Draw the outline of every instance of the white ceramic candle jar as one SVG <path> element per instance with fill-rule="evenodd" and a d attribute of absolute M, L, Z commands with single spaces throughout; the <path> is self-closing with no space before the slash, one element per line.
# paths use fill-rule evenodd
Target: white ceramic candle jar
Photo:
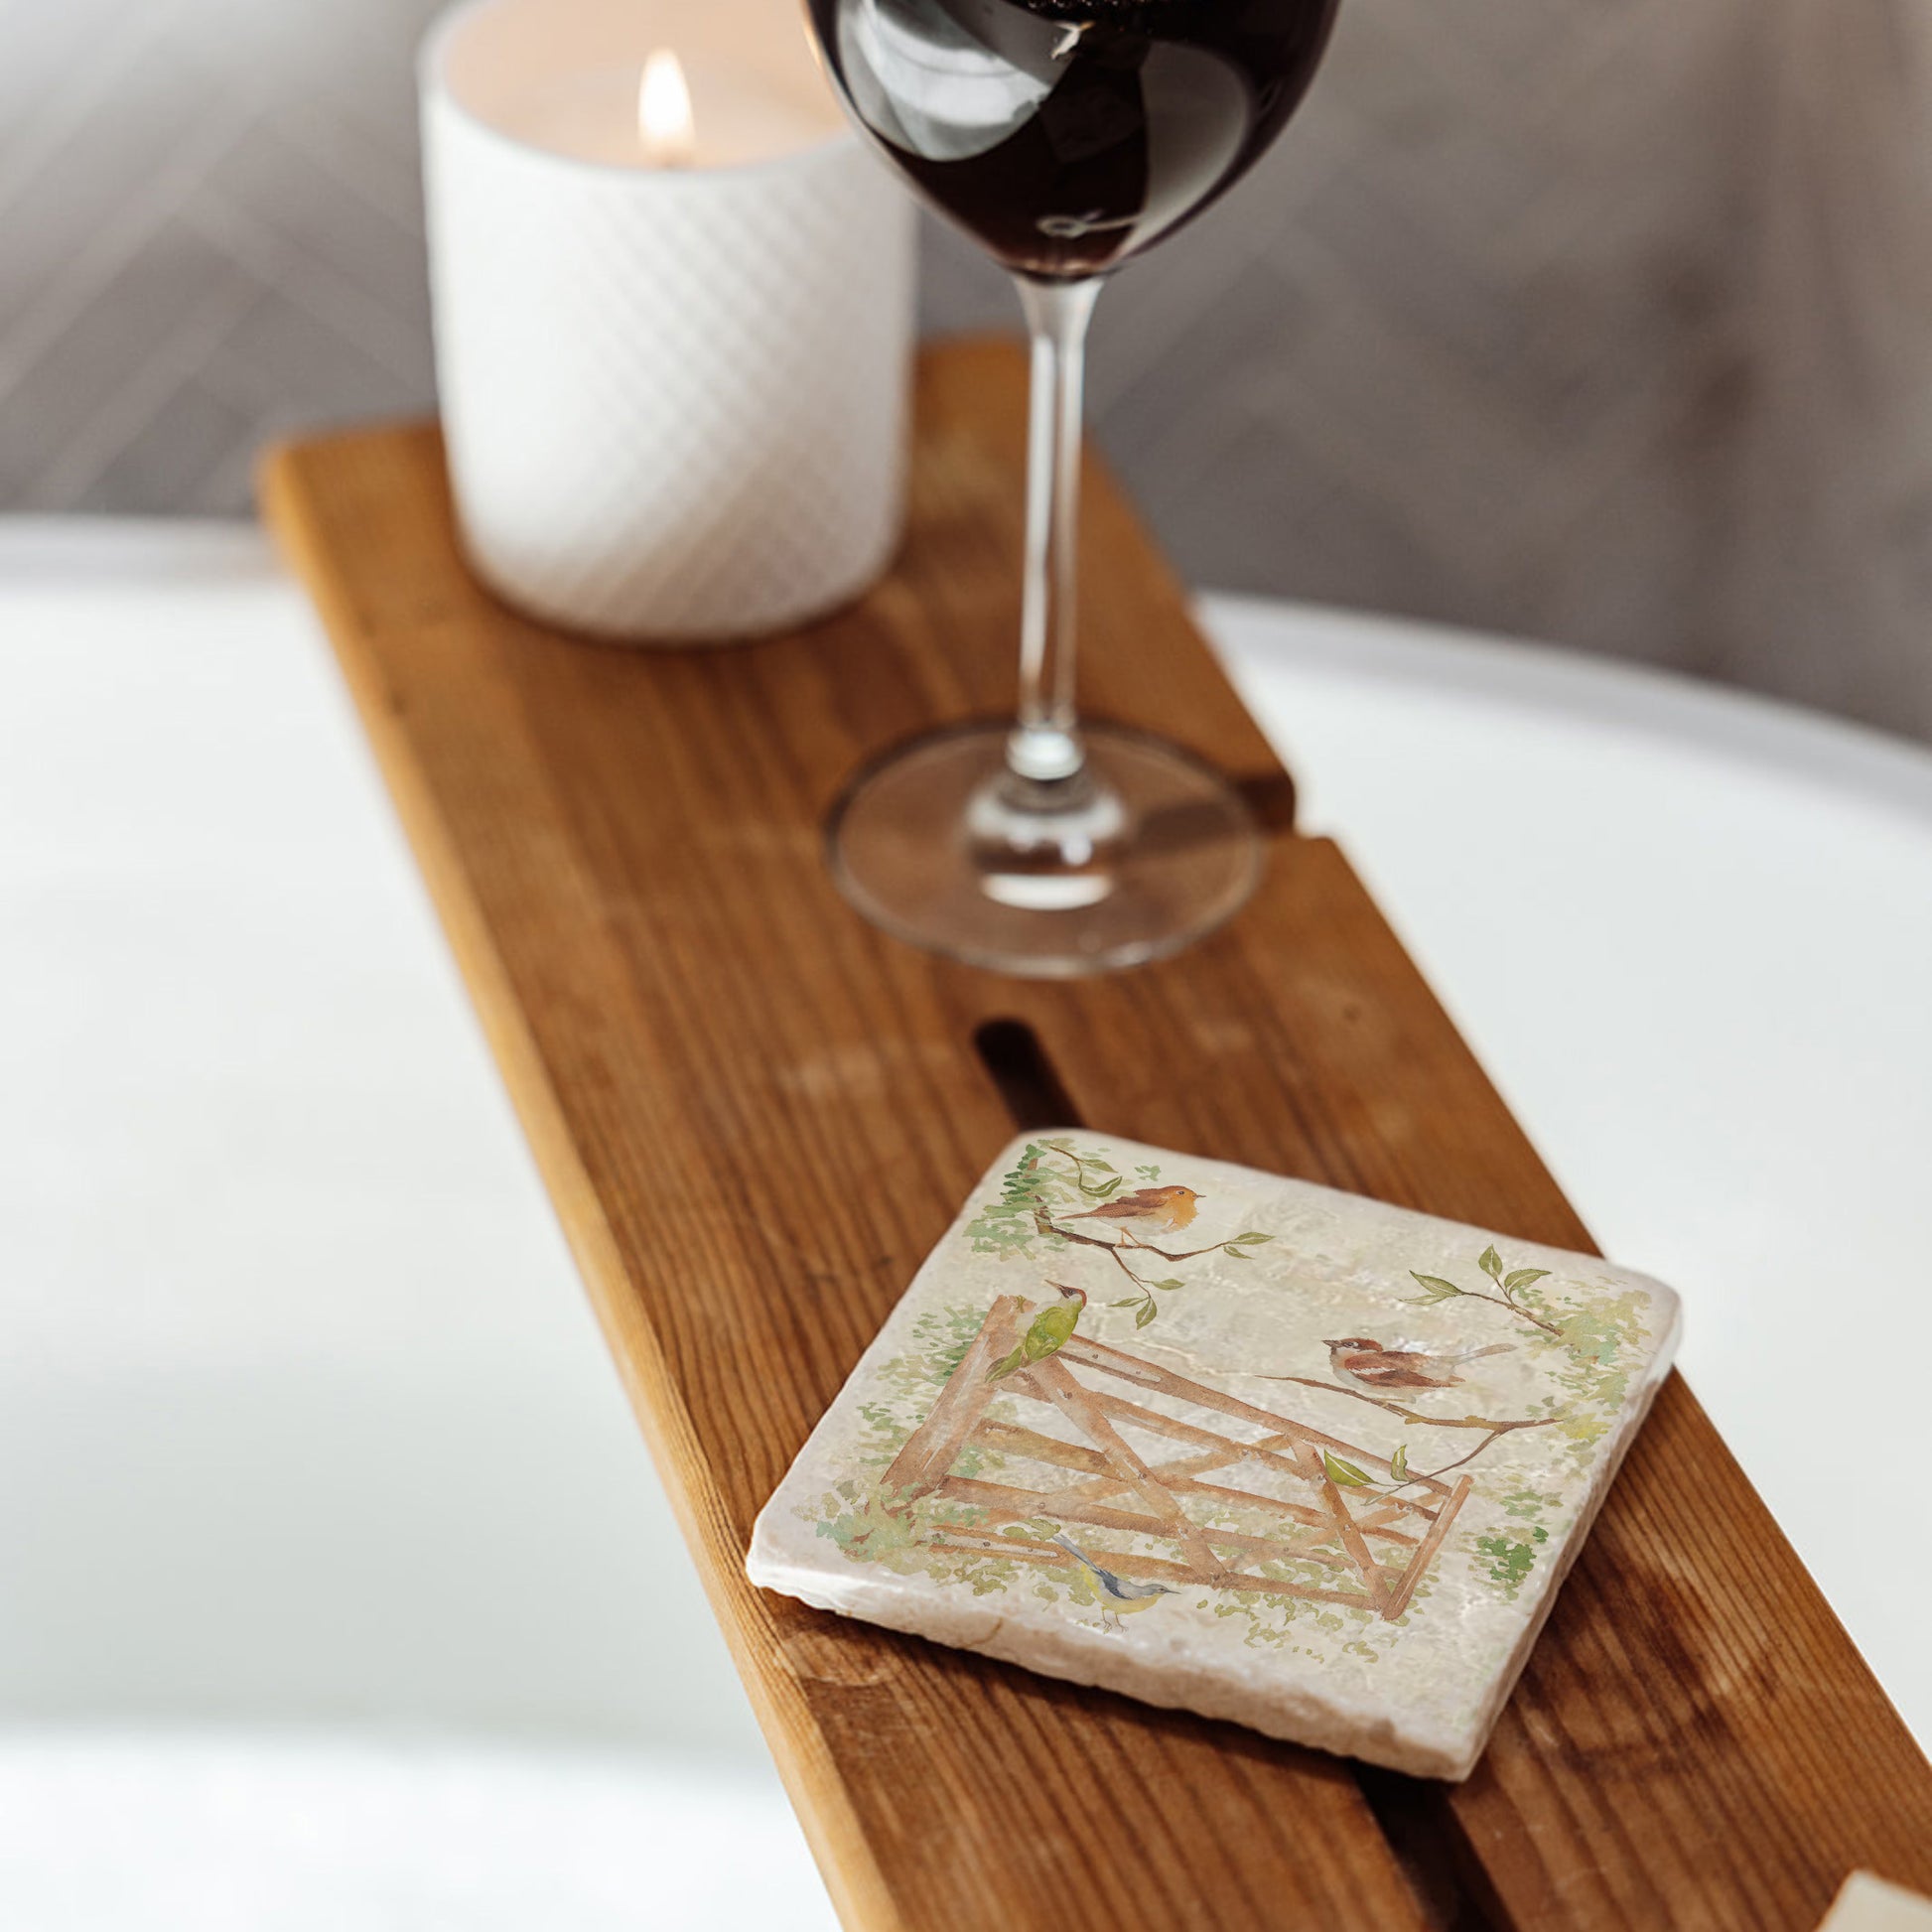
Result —
<path fill-rule="evenodd" d="M 913 270 L 911 205 L 849 129 L 813 60 L 796 0 L 473 0 L 443 17 L 425 45 L 421 69 L 427 203 L 439 385 L 458 520 L 475 569 L 505 600 L 564 627 L 640 640 L 714 641 L 788 626 L 835 608 L 864 590 L 889 561 L 901 521 Z"/>

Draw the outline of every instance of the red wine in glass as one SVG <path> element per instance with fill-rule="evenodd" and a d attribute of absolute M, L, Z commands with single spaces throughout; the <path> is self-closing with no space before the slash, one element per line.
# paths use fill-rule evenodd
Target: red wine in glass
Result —
<path fill-rule="evenodd" d="M 1083 350 L 1087 320 L 1104 277 L 1207 207 L 1261 157 L 1305 96 L 1327 44 L 1338 0 L 806 0 L 827 69 L 857 122 L 926 198 L 1014 273 L 1034 336 L 1033 415 L 1018 723 L 956 730 L 912 742 L 860 774 L 837 810 L 830 832 L 834 876 L 861 910 L 903 938 L 975 963 L 1024 974 L 1061 976 L 1135 964 L 1176 950 L 1237 910 L 1259 878 L 1261 838 L 1231 787 L 1187 753 L 1141 733 L 1078 721 L 1073 704 L 1073 601 Z"/>
<path fill-rule="evenodd" d="M 1106 270 L 1197 213 L 1243 174 L 1282 128 L 1310 85 L 1327 40 L 1337 0 L 809 0 L 813 26 L 835 80 L 856 117 L 928 198 L 1013 270 L 1037 276 L 1078 277 Z"/>

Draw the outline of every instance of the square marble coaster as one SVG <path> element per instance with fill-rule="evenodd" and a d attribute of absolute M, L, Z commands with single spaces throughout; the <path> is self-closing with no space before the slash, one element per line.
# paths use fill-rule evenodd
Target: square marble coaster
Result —
<path fill-rule="evenodd" d="M 1021 1139 L 1008 1148 L 930 1256 L 758 1520 L 747 1565 L 752 1582 L 834 1611 L 1413 1773 L 1460 1780 L 1469 1772 L 1676 1347 L 1680 1311 L 1671 1290 L 1593 1258 L 1536 1246 L 1329 1189 L 1082 1131 Z"/>
<path fill-rule="evenodd" d="M 1819 1932 L 1932 1932 L 1932 1901 L 1885 1882 L 1869 1872 L 1856 1871 L 1848 1877 Z"/>

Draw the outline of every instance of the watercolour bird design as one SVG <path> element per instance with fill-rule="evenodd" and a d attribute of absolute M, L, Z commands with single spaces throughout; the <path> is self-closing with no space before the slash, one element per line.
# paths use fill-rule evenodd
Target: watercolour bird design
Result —
<path fill-rule="evenodd" d="M 1067 1220 L 1099 1219 L 1130 1229 L 1138 1228 L 1179 1232 L 1193 1222 L 1201 1195 L 1184 1185 L 1162 1185 L 1143 1188 L 1114 1198 L 1093 1209 L 1062 1217 Z"/>
<path fill-rule="evenodd" d="M 1386 1348 L 1374 1338 L 1358 1336 L 1326 1340 L 1333 1375 L 1344 1385 L 1369 1394 L 1425 1392 L 1459 1385 L 1464 1379 L 1454 1371 L 1465 1362 L 1512 1350 L 1513 1344 L 1501 1342 L 1455 1355 L 1433 1354 L 1420 1351 Z"/>
<path fill-rule="evenodd" d="M 985 1379 L 989 1383 L 999 1381 L 1019 1369 L 1038 1362 L 1056 1353 L 1072 1335 L 1088 1301 L 1084 1290 L 1050 1282 L 1062 1299 L 1041 1309 L 1035 1316 L 1017 1347 L 989 1371 Z"/>
<path fill-rule="evenodd" d="M 1053 1544 L 1073 1557 L 1088 1580 L 1101 1604 L 1103 1627 L 1119 1629 L 1121 1616 L 1148 1609 L 1165 1594 L 1177 1593 L 1171 1586 L 1126 1579 L 1097 1563 L 1061 1532 L 1050 1539 Z"/>

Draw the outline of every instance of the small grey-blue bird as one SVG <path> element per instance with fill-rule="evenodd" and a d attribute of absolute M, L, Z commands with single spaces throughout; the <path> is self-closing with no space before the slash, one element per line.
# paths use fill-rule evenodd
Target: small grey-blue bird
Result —
<path fill-rule="evenodd" d="M 1094 1561 L 1060 1532 L 1050 1539 L 1052 1543 L 1073 1557 L 1087 1576 L 1101 1603 L 1103 1627 L 1119 1628 L 1119 1617 L 1147 1609 L 1163 1595 L 1177 1592 L 1167 1585 L 1125 1579 Z"/>

